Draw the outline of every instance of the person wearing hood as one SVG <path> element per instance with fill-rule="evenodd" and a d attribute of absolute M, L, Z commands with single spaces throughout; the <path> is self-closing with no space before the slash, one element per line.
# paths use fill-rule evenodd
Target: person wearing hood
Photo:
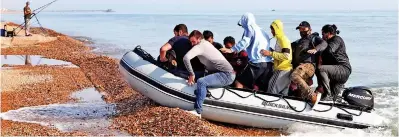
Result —
<path fill-rule="evenodd" d="M 291 41 L 285 36 L 283 29 L 283 24 L 280 20 L 276 20 L 274 21 L 273 21 L 270 27 L 271 28 L 271 32 L 276 39 L 275 51 L 270 51 L 266 49 L 261 50 L 260 53 L 261 52 L 263 56 L 272 57 L 274 60 L 273 74 L 271 78 L 270 77 L 269 86 L 267 92 L 275 94 L 281 94 L 287 96 L 288 94 L 288 90 L 290 82 L 291 82 L 290 77 L 292 69 L 292 63 L 291 65 L 292 57 Z"/>
<path fill-rule="evenodd" d="M 244 86 L 248 88 L 254 88 L 259 85 L 259 89 L 267 89 L 268 83 L 267 85 L 269 79 L 270 75 L 269 75 L 272 70 L 272 58 L 263 56 L 260 52 L 263 49 L 270 49 L 270 40 L 268 34 L 261 28 L 256 24 L 254 15 L 251 13 L 245 13 L 241 18 L 238 23 L 244 30 L 243 35 L 241 40 L 236 43 L 231 49 L 225 48 L 219 49 L 224 53 L 234 53 L 232 52 L 238 53 L 244 50 L 247 52 L 249 61 L 248 66 L 244 69 L 242 73 L 237 76 L 237 80 L 235 85 L 239 88 L 243 88 Z"/>
<path fill-rule="evenodd" d="M 310 24 L 306 21 L 302 21 L 296 29 L 299 31 L 301 38 L 292 43 L 291 42 L 293 56 L 292 63 L 294 70 L 291 76 L 291 79 L 298 89 L 293 91 L 301 93 L 299 94 L 303 99 L 310 100 L 313 105 L 317 104 L 321 97 L 321 93 L 314 92 L 308 84 L 308 81 L 311 81 L 314 75 L 316 67 L 316 53 L 320 53 L 327 48 L 327 42 L 322 39 L 317 32 L 312 34 L 312 30 Z"/>
<path fill-rule="evenodd" d="M 330 25 L 328 24 L 322 27 L 322 35 L 324 40 L 326 40 L 328 44 L 327 48 L 323 52 L 321 56 L 321 64 L 316 72 L 318 82 L 318 86 L 317 90 L 324 93 L 321 100 L 336 100 L 338 96 L 344 87 L 344 85 L 349 78 L 350 74 L 351 74 L 352 70 L 346 50 L 345 44 L 343 39 L 339 35 L 338 37 L 339 32 L 337 29 L 336 25 Z"/>

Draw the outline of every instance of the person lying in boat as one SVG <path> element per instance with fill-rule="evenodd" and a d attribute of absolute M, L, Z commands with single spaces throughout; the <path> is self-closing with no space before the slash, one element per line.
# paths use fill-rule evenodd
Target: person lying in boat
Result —
<path fill-rule="evenodd" d="M 172 70 L 167 70 L 169 71 L 173 74 L 180 77 L 185 78 L 189 75 L 188 71 L 184 65 L 183 60 L 184 55 L 192 48 L 191 44 L 188 38 L 188 33 L 187 26 L 184 24 L 180 24 L 176 25 L 173 31 L 175 36 L 173 37 L 166 43 L 160 48 L 160 54 L 159 61 L 162 62 L 167 62 L 168 60 L 167 55 L 166 57 L 167 52 L 171 50 L 175 53 L 176 59 L 176 68 Z M 196 73 L 198 77 L 203 76 L 205 69 L 204 70 L 204 65 L 200 62 L 198 58 L 194 58 L 191 62 L 193 64 L 193 68 Z"/>
<path fill-rule="evenodd" d="M 252 89 L 256 87 L 256 85 L 259 86 L 259 89 L 263 90 L 267 89 L 268 82 L 269 78 L 269 74 L 272 70 L 272 57 L 265 57 L 260 53 L 261 49 L 269 49 L 270 47 L 269 37 L 267 33 L 261 28 L 256 24 L 254 15 L 251 13 L 245 13 L 238 22 L 238 26 L 242 27 L 244 30 L 243 35 L 241 40 L 236 43 L 231 49 L 225 48 L 219 49 L 224 53 L 228 53 L 239 52 L 245 50 L 248 54 L 248 60 L 249 58 L 248 66 L 244 69 L 242 74 L 237 77 L 237 83 L 238 88 L 242 88 L 246 87 Z"/>
<path fill-rule="evenodd" d="M 205 40 L 206 40 L 212 44 L 213 44 L 215 48 L 219 50 L 220 49 L 224 47 L 219 43 L 214 41 L 214 36 L 212 32 L 208 30 L 204 30 L 206 31 L 203 31 L 203 35 Z"/>
<path fill-rule="evenodd" d="M 290 77 L 292 70 L 292 65 L 291 63 L 292 57 L 291 42 L 286 36 L 283 30 L 283 24 L 280 20 L 276 20 L 272 22 L 270 26 L 271 32 L 276 39 L 275 51 L 271 51 L 264 49 L 261 52 L 263 56 L 266 56 L 273 57 L 274 61 L 273 74 L 269 82 L 269 87 L 267 91 L 267 92 L 275 94 L 281 94 L 285 96 L 289 95 L 288 94 L 288 88 L 291 81 Z"/>
<path fill-rule="evenodd" d="M 323 94 L 321 100 L 336 100 L 338 96 L 344 87 L 344 85 L 348 79 L 352 71 L 348 56 L 346 52 L 346 49 L 344 41 L 341 37 L 337 35 L 339 32 L 337 29 L 336 25 L 330 25 L 328 24 L 322 27 L 322 35 L 323 39 L 327 41 L 328 45 L 326 49 L 323 52 L 321 56 L 321 64 L 316 71 L 317 80 L 318 82 L 318 86 L 317 90 Z M 318 50 L 314 49 L 311 53 L 314 53 Z"/>
<path fill-rule="evenodd" d="M 290 87 L 297 87 L 291 90 L 297 95 L 306 100 L 310 100 L 312 104 L 316 104 L 321 97 L 321 93 L 315 92 L 311 89 L 309 84 L 313 77 L 315 73 L 316 65 L 316 60 L 318 55 L 314 53 L 319 53 L 323 51 L 327 46 L 327 42 L 320 37 L 318 33 L 313 33 L 312 35 L 312 30 L 309 22 L 303 20 L 298 26 L 295 30 L 298 30 L 301 38 L 292 43 L 291 42 L 293 58 L 292 63 L 294 70 L 291 75 L 291 79 L 292 83 Z"/>
<path fill-rule="evenodd" d="M 234 82 L 235 76 L 234 70 L 230 63 L 227 61 L 220 51 L 215 48 L 211 43 L 203 39 L 203 36 L 200 31 L 195 30 L 190 33 L 189 38 L 193 47 L 184 57 L 183 60 L 186 67 L 189 72 L 188 83 L 189 85 L 193 85 L 195 82 L 195 75 L 190 60 L 197 56 L 201 62 L 205 65 L 207 71 L 209 72 L 207 76 L 197 79 L 197 89 L 195 93 L 196 97 L 196 100 L 194 104 L 195 111 L 198 115 L 202 113 L 202 105 L 206 96 L 207 92 L 207 87 L 222 87 L 230 85 Z"/>
<path fill-rule="evenodd" d="M 223 55 L 232 66 L 234 70 L 235 71 L 237 76 L 241 74 L 243 70 L 247 65 L 248 61 L 248 56 L 246 52 L 246 51 L 243 50 L 238 53 L 234 52 L 235 53 L 223 53 Z M 223 41 L 225 47 L 229 49 L 231 49 L 235 44 L 235 39 L 231 36 L 227 36 Z M 235 85 L 238 83 L 234 82 L 234 87 L 239 87 L 239 85 Z"/>

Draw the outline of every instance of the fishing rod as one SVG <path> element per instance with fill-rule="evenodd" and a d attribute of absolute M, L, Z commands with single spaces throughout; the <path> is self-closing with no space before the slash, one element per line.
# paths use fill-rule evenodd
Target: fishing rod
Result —
<path fill-rule="evenodd" d="M 28 19 L 32 19 L 34 16 L 35 18 L 38 23 L 40 27 L 43 32 L 47 33 L 47 32 L 42 26 L 37 17 L 37 13 L 38 14 L 43 10 L 55 2 L 59 0 L 53 0 L 53 1 L 42 6 L 34 10 L 33 11 L 33 12 L 30 18 Z M 18 26 L 18 27 L 13 30 L 15 35 L 16 34 L 18 34 L 21 30 L 22 31 L 22 26 L 25 25 L 26 22 L 23 22 L 23 23 Z M 21 28 L 17 33 L 15 33 L 15 30 L 19 28 Z"/>
<path fill-rule="evenodd" d="M 43 9 L 48 7 L 50 5 L 59 0 L 55 0 L 53 1 L 38 8 L 33 11 L 34 12 L 40 9 L 44 10 Z M 38 11 L 40 12 L 42 10 Z"/>

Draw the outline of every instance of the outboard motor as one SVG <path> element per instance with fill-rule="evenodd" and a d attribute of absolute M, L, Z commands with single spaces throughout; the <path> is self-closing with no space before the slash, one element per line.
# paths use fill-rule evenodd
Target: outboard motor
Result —
<path fill-rule="evenodd" d="M 353 105 L 358 106 L 365 109 L 366 110 L 372 110 L 374 106 L 374 98 L 370 89 L 370 88 L 362 86 L 358 86 L 360 87 L 354 87 L 348 88 L 344 90 L 342 96 L 346 102 L 347 101 L 349 104 Z"/>

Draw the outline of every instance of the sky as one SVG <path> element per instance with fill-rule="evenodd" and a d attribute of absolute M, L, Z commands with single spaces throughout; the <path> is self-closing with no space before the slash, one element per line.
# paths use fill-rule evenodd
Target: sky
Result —
<path fill-rule="evenodd" d="M 397 11 L 398 7 L 398 3 L 397 0 L 59 0 L 45 10 L 89 10 L 108 9 L 112 9 L 118 12 L 145 13 L 161 12 L 176 13 L 186 12 L 201 13 L 223 12 L 234 11 L 258 11 L 267 10 L 269 11 L 273 9 L 278 10 L 328 10 L 326 11 L 337 10 L 355 11 L 359 10 L 364 11 L 364 10 L 393 11 Z M 27 0 L 1 0 L 1 7 L 8 9 L 21 10 Z M 30 0 L 32 9 L 39 7 L 52 1 L 53 0 Z"/>

